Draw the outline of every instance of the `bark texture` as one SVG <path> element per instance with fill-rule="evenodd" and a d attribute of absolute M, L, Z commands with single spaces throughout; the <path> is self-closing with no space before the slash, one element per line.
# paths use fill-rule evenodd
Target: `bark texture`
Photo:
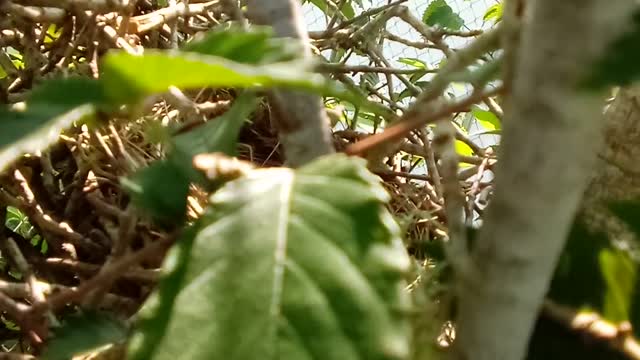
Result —
<path fill-rule="evenodd" d="M 269 97 L 271 106 L 278 123 L 280 140 L 284 148 L 287 165 L 294 167 L 301 166 L 320 156 L 334 152 L 328 120 L 321 97 L 302 92 L 282 90 L 271 92 Z M 308 42 L 308 34 L 301 15 L 300 2 L 296 0 L 247 0 L 249 18 L 254 24 L 271 25 L 276 36 L 289 38 L 300 45 L 305 59 L 310 60 L 311 54 Z"/>
<path fill-rule="evenodd" d="M 600 96 L 577 91 L 576 86 L 609 40 L 621 30 L 634 6 L 634 1 L 584 0 L 540 0 L 527 2 L 520 44 L 514 64 L 512 91 L 507 100 L 499 166 L 496 173 L 495 193 L 471 257 L 475 268 L 472 276 L 459 279 L 459 311 L 455 358 L 467 360 L 516 360 L 524 358 L 529 337 L 568 232 L 595 163 L 602 122 L 602 104 Z"/>

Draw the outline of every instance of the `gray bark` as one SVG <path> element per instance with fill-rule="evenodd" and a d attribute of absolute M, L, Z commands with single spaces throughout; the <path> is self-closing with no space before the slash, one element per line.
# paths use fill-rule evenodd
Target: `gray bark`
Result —
<path fill-rule="evenodd" d="M 284 148 L 287 165 L 294 167 L 300 166 L 320 156 L 335 152 L 333 145 L 328 120 L 321 97 L 301 92 L 285 90 L 271 91 L 269 98 L 271 106 L 278 123 L 280 140 Z M 254 24 L 271 25 L 276 36 L 290 38 L 304 49 L 304 58 L 309 60 L 311 56 L 308 40 L 308 35 L 302 19 L 299 1 L 295 0 L 247 0 L 248 16 Z"/>
<path fill-rule="evenodd" d="M 460 279 L 458 292 L 459 306 L 455 355 L 456 359 L 491 360 L 515 360 L 524 358 L 529 337 L 567 234 L 594 165 L 601 127 L 602 99 L 596 94 L 576 91 L 576 85 L 613 35 L 618 34 L 634 6 L 631 0 L 539 0 L 528 2 L 523 21 L 521 40 L 513 70 L 512 92 L 507 100 L 499 166 L 496 173 L 495 192 L 471 257 L 475 270 L 472 276 Z"/>

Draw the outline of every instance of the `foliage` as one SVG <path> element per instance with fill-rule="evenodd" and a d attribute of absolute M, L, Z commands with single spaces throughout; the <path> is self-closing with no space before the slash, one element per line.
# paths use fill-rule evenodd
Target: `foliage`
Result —
<path fill-rule="evenodd" d="M 402 277 L 409 264 L 400 242 L 398 229 L 381 205 L 388 197 L 374 177 L 367 173 L 363 163 L 340 156 L 330 156 L 295 171 L 287 169 L 258 170 L 246 177 L 229 183 L 211 197 L 209 210 L 197 225 L 197 231 L 183 275 L 176 276 L 181 249 L 169 259 L 168 266 L 174 269 L 166 280 L 166 287 L 179 287 L 179 294 L 163 293 L 175 299 L 170 320 L 165 317 L 166 308 L 155 305 L 143 313 L 147 319 L 132 344 L 132 359 L 168 359 L 184 355 L 187 347 L 189 359 L 208 359 L 222 357 L 249 358 L 258 351 L 266 359 L 303 359 L 321 356 L 326 359 L 401 359 L 408 351 L 407 325 L 401 311 L 408 310 L 407 295 L 402 288 Z M 161 295 L 151 303 L 164 303 Z M 245 226 L 249 220 L 254 226 Z"/>
<path fill-rule="evenodd" d="M 79 355 L 109 344 L 123 342 L 126 338 L 128 331 L 124 324 L 107 315 L 95 312 L 86 312 L 86 313 L 69 316 L 65 321 L 63 325 L 55 330 L 55 336 L 54 340 L 50 342 L 42 356 L 42 360 L 68 360 L 74 355 Z"/>
<path fill-rule="evenodd" d="M 459 30 L 464 24 L 463 19 L 457 14 L 453 10 L 446 2 L 446 0 L 433 0 L 428 6 L 423 14 L 422 20 L 426 25 L 437 26 L 453 30 Z"/>

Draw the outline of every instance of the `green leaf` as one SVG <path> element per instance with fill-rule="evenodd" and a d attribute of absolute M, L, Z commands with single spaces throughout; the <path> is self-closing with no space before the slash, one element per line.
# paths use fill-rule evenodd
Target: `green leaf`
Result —
<path fill-rule="evenodd" d="M 31 224 L 27 216 L 23 212 L 16 208 L 12 206 L 7 206 L 6 213 L 5 226 L 12 231 L 17 234 L 28 240 L 35 236 L 35 228 Z"/>
<path fill-rule="evenodd" d="M 37 103 L 33 105 L 27 104 L 26 109 L 19 111 L 10 110 L 0 107 L 0 172 L 4 171 L 11 163 L 24 154 L 46 149 L 49 145 L 58 140 L 60 132 L 74 125 L 91 120 L 95 114 L 95 108 L 91 105 L 84 105 L 71 110 L 68 106 L 59 106 L 55 104 Z"/>
<path fill-rule="evenodd" d="M 325 0 L 307 0 L 321 10 L 324 13 L 329 16 L 332 16 L 334 12 L 327 5 Z M 349 2 L 345 2 L 341 9 L 342 14 L 348 19 L 352 19 L 355 15 L 355 11 Z"/>
<path fill-rule="evenodd" d="M 419 59 L 415 58 L 402 57 L 404 58 L 399 58 L 397 61 L 404 64 L 414 67 L 418 69 L 427 69 L 429 68 L 427 64 L 423 61 Z"/>
<path fill-rule="evenodd" d="M 0 171 L 4 170 L 7 165 L 25 153 L 30 153 L 46 148 L 53 142 L 58 140 L 59 133 L 73 124 L 91 118 L 94 113 L 94 104 L 99 109 L 108 109 L 111 105 L 107 98 L 99 81 L 83 78 L 73 77 L 64 79 L 60 78 L 48 80 L 33 89 L 26 101 L 25 108 L 18 110 L 13 110 L 6 107 L 0 107 Z"/>
<path fill-rule="evenodd" d="M 176 149 L 181 152 L 190 157 L 200 153 L 221 152 L 231 156 L 235 156 L 236 146 L 239 133 L 244 123 L 257 106 L 258 100 L 254 94 L 246 93 L 237 98 L 230 109 L 223 115 L 196 128 L 188 132 L 175 136 L 173 140 Z"/>
<path fill-rule="evenodd" d="M 633 14 L 633 24 L 631 30 L 621 35 L 611 43 L 598 61 L 593 65 L 592 72 L 584 79 L 583 86 L 588 89 L 596 90 L 605 88 L 609 86 L 625 86 L 637 81 L 640 77 L 640 49 L 637 45 L 640 41 L 640 9 Z"/>
<path fill-rule="evenodd" d="M 498 118 L 493 112 L 484 110 L 478 107 L 474 106 L 471 111 L 473 115 L 477 120 L 482 127 L 484 129 L 488 131 L 495 131 L 501 129 L 501 124 Z"/>
<path fill-rule="evenodd" d="M 121 179 L 122 186 L 127 191 L 136 207 L 147 212 L 158 223 L 165 226 L 178 225 L 186 220 L 187 198 L 191 179 L 181 163 L 181 158 L 177 159 L 170 156 L 169 159 L 157 161 L 135 173 L 132 177 Z"/>
<path fill-rule="evenodd" d="M 502 3 L 498 3 L 488 8 L 483 17 L 483 20 L 486 21 L 493 19 L 497 22 L 501 20 L 503 15 L 503 5 Z"/>
<path fill-rule="evenodd" d="M 627 254 L 620 251 L 610 250 L 606 250 L 599 253 L 600 267 L 607 286 L 605 294 L 603 316 L 607 319 L 613 322 L 620 322 L 629 320 L 629 315 L 634 287 L 636 283 L 637 265 L 629 258 Z"/>
<path fill-rule="evenodd" d="M 454 13 L 453 9 L 447 4 L 445 0 L 433 0 L 428 6 L 423 14 L 423 18 L 422 19 L 425 24 L 431 26 L 438 26 L 453 30 L 459 30 L 464 25 L 464 21 L 458 14 Z"/>
<path fill-rule="evenodd" d="M 130 339 L 128 350 L 128 360 L 146 360 L 151 359 L 158 345 L 165 336 L 167 325 L 173 314 L 173 309 L 176 298 L 180 292 L 191 254 L 194 240 L 199 228 L 199 224 L 185 229 L 174 247 L 170 249 L 164 261 L 162 278 L 155 292 L 150 295 L 145 304 L 138 314 L 139 319 L 138 330 Z"/>
<path fill-rule="evenodd" d="M 258 100 L 254 94 L 246 93 L 239 96 L 229 110 L 223 115 L 216 119 L 188 132 L 178 135 L 173 138 L 174 147 L 167 159 L 156 162 L 136 173 L 132 178 L 122 179 L 123 187 L 131 196 L 137 207 L 144 210 L 161 224 L 170 225 L 177 225 L 185 220 L 189 187 L 192 182 L 205 183 L 202 174 L 192 168 L 191 163 L 193 156 L 200 153 L 221 152 L 231 155 L 235 154 L 237 141 L 240 130 L 248 115 L 254 110 Z"/>
<path fill-rule="evenodd" d="M 184 51 L 201 53 L 199 54 L 218 56 L 240 63 L 248 64 L 271 63 L 281 61 L 289 61 L 295 59 L 299 51 L 291 46 L 291 42 L 285 39 L 273 38 L 271 28 L 259 27 L 252 27 L 250 31 L 246 31 L 238 27 L 224 27 L 206 32 L 204 36 L 188 43 L 181 49 Z"/>
<path fill-rule="evenodd" d="M 74 315 L 65 320 L 64 324 L 59 328 L 54 330 L 54 336 L 48 343 L 46 348 L 41 357 L 44 360 L 69 360 L 75 355 L 79 355 L 99 348 L 103 346 L 124 341 L 128 331 L 124 324 L 108 316 L 93 312 L 89 312 L 78 315 Z"/>
<path fill-rule="evenodd" d="M 158 343 L 135 342 L 140 346 L 130 348 L 131 359 L 157 360 L 183 358 L 192 360 L 217 359 L 341 359 L 402 359 L 409 352 L 408 325 L 404 313 L 410 304 L 403 277 L 409 266 L 409 260 L 401 241 L 399 229 L 384 206 L 389 197 L 376 177 L 367 171 L 364 161 L 333 154 L 297 170 L 284 168 L 257 170 L 246 177 L 229 183 L 211 197 L 209 209 L 201 221 L 171 315 L 143 310 L 149 322 L 164 316 L 167 323 L 156 322 L 154 327 L 143 327 L 134 335 L 134 339 L 154 338 L 161 339 Z"/>
<path fill-rule="evenodd" d="M 243 64 L 219 57 L 194 53 L 167 52 L 147 50 L 144 56 L 131 55 L 124 52 L 112 52 L 104 58 L 102 66 L 103 73 L 102 77 L 107 93 L 114 102 L 126 104 L 136 103 L 145 96 L 166 91 L 171 86 L 182 88 L 217 87 L 230 87 L 283 86 L 320 92 L 327 91 L 329 85 L 322 75 L 310 73 L 303 61 L 254 66 Z"/>
<path fill-rule="evenodd" d="M 473 154 L 473 149 L 463 142 L 464 141 L 457 140 L 455 142 L 455 147 L 456 151 L 459 155 L 468 156 L 472 156 Z"/>

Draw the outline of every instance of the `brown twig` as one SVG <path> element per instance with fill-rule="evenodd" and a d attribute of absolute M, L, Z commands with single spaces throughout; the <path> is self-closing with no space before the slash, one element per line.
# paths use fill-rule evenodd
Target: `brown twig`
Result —
<path fill-rule="evenodd" d="M 128 268 L 165 249 L 173 243 L 175 237 L 171 236 L 156 241 L 140 250 L 125 256 L 114 262 L 103 271 L 80 285 L 76 288 L 50 296 L 46 302 L 34 304 L 30 311 L 33 316 L 41 313 L 50 309 L 54 310 L 59 309 L 69 303 L 82 300 L 88 293 L 105 285 L 110 284 L 113 279 L 120 277 Z"/>
<path fill-rule="evenodd" d="M 631 359 L 640 360 L 640 344 L 634 337 L 629 323 L 624 323 L 617 325 L 611 323 L 602 318 L 599 314 L 592 312 L 579 312 L 567 306 L 559 304 L 547 299 L 543 305 L 543 314 L 560 323 L 569 329 L 585 335 L 595 340 L 603 341 L 612 348 L 621 352 Z"/>
<path fill-rule="evenodd" d="M 425 125 L 436 121 L 467 108 L 472 105 L 479 102 L 488 97 L 494 96 L 502 92 L 502 86 L 485 92 L 477 92 L 472 94 L 466 98 L 456 102 L 448 103 L 439 107 L 432 111 L 424 111 L 418 107 L 405 113 L 396 124 L 388 128 L 383 132 L 366 138 L 348 147 L 345 152 L 351 155 L 360 155 L 373 148 L 387 142 L 400 139 L 411 131 L 415 130 Z"/>

